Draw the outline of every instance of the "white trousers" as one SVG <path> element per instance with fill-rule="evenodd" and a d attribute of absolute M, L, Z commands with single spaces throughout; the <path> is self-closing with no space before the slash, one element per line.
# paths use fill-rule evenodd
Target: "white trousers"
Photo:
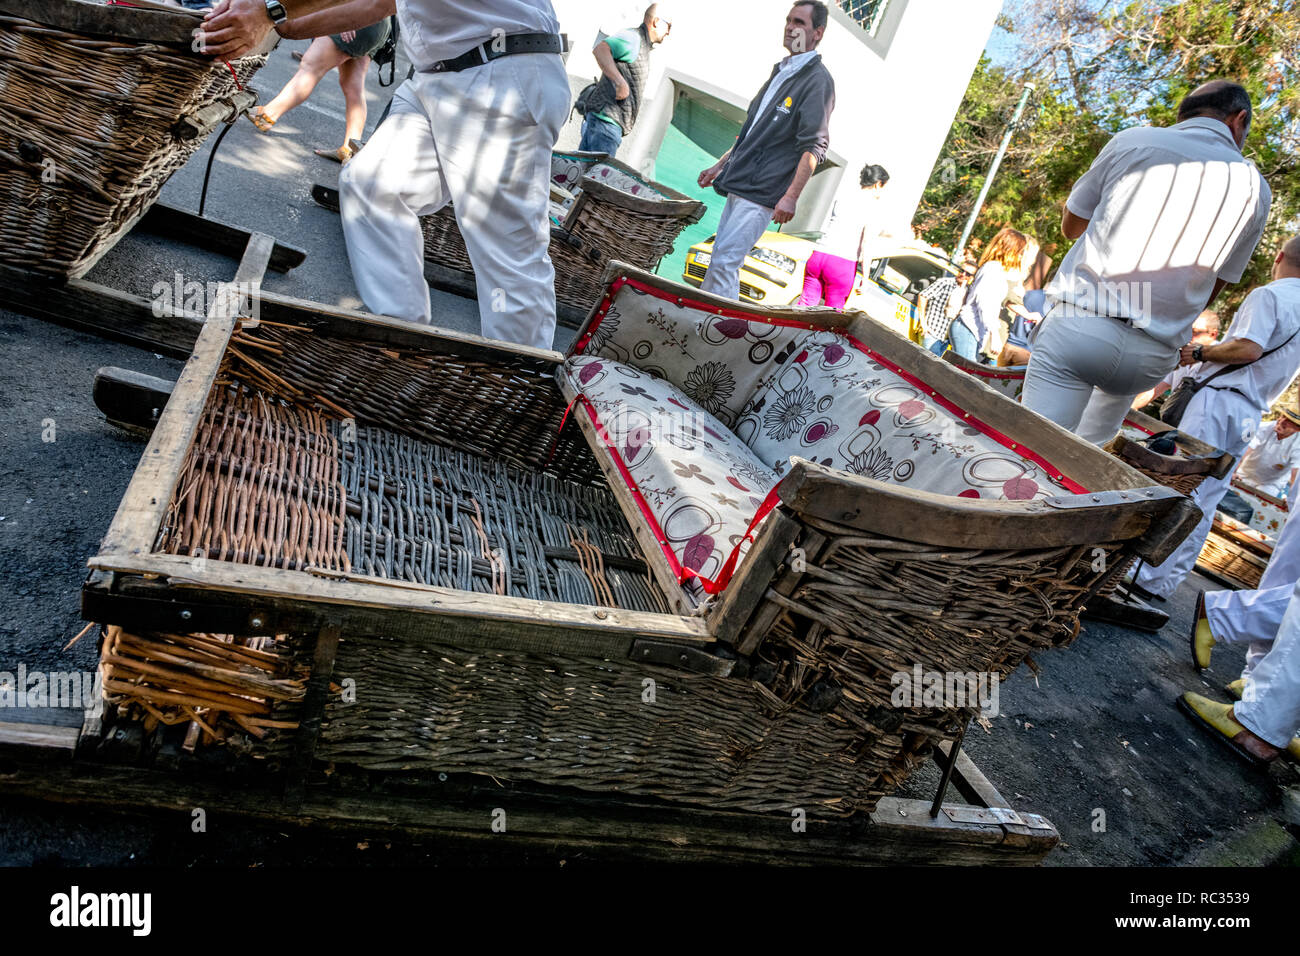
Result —
<path fill-rule="evenodd" d="M 1251 402 L 1237 393 L 1208 387 L 1201 389 L 1188 405 L 1178 430 L 1238 457 L 1245 451 L 1260 423 L 1261 413 Z M 1202 520 L 1166 561 L 1158 566 L 1142 565 L 1134 578 L 1138 585 L 1164 598 L 1172 595 L 1193 568 L 1211 529 L 1216 508 L 1231 484 L 1230 474 L 1223 478 L 1206 477 L 1190 496 L 1202 512 Z"/>
<path fill-rule="evenodd" d="M 1242 676 L 1247 678 L 1270 649 L 1291 598 L 1291 593 L 1300 577 L 1300 520 L 1288 520 L 1277 540 L 1273 553 L 1261 578 L 1259 588 L 1254 590 L 1226 590 L 1205 592 L 1206 614 L 1215 639 L 1226 643 L 1248 643 L 1246 663 Z M 1292 488 L 1289 500 L 1295 501 L 1300 484 L 1299 478 Z"/>
<path fill-rule="evenodd" d="M 340 205 L 347 250 L 359 292 L 369 311 L 425 324 L 432 320 L 429 290 L 424 277 L 423 239 L 419 219 L 451 203 L 475 272 L 483 336 L 523 345 L 551 348 L 555 325 L 554 269 L 548 255 L 550 154 L 569 109 L 569 85 L 561 57 L 545 54 L 519 54 L 456 73 L 417 73 L 401 85 L 394 97 L 390 115 L 340 174 Z"/>
<path fill-rule="evenodd" d="M 1056 304 L 1044 319 L 1034 341 L 1021 400 L 1025 406 L 1091 442 L 1103 445 L 1118 433 L 1131 402 L 1139 394 L 1159 383 L 1177 365 L 1177 351 L 1142 332 L 1114 319 L 1068 312 L 1063 304 Z"/>
<path fill-rule="evenodd" d="M 702 291 L 727 298 L 738 300 L 740 295 L 740 270 L 746 257 L 772 221 L 773 210 L 732 194 L 728 196 L 719 224 L 711 255 L 710 263 L 701 287 Z"/>
<path fill-rule="evenodd" d="M 1235 713 L 1241 724 L 1275 747 L 1286 747 L 1300 727 L 1300 583 L 1291 589 L 1291 596 L 1271 647 L 1250 673 L 1242 701 L 1235 705 Z"/>

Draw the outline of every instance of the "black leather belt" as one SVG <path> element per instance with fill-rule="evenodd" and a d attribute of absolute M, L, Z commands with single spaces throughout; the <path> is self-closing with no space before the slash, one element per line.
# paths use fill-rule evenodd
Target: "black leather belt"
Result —
<path fill-rule="evenodd" d="M 563 41 L 560 35 L 541 33 L 523 33 L 510 35 L 487 41 L 454 58 L 437 62 L 427 72 L 435 73 L 456 72 L 483 65 L 493 60 L 510 55 L 532 53 L 563 54 Z"/>

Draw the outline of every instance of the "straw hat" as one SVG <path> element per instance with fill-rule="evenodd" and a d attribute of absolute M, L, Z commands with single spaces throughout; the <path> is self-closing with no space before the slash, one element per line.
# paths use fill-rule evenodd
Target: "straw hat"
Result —
<path fill-rule="evenodd" d="M 1288 420 L 1295 425 L 1300 426 L 1300 407 L 1292 406 L 1284 406 L 1279 409 L 1280 415 Z"/>

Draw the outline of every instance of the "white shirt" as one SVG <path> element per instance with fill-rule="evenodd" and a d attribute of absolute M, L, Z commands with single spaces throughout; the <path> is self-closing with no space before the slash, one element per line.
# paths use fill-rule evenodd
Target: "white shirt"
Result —
<path fill-rule="evenodd" d="M 521 33 L 560 33 L 560 28 L 550 0 L 395 0 L 402 42 L 416 71 L 429 71 L 435 63 L 458 56 L 492 38 L 497 30 L 502 35 Z"/>
<path fill-rule="evenodd" d="M 1012 293 L 1014 278 L 998 260 L 991 260 L 979 268 L 971 282 L 957 319 L 976 336 L 979 348 L 988 351 L 999 350 L 1006 337 L 1000 319 L 1001 309 Z"/>
<path fill-rule="evenodd" d="M 1284 496 L 1290 482 L 1292 470 L 1300 467 L 1300 433 L 1293 434 L 1279 442 L 1274 424 L 1268 423 L 1257 432 L 1237 470 L 1237 478 L 1275 497 Z"/>
<path fill-rule="evenodd" d="M 867 255 L 874 244 L 874 236 L 863 237 L 864 227 L 878 207 L 876 196 L 880 190 L 868 190 L 859 188 L 852 191 L 848 196 L 835 201 L 823 233 L 816 243 L 817 248 L 826 253 L 857 262 L 860 242 Z"/>
<path fill-rule="evenodd" d="M 1241 155 L 1225 123 L 1200 116 L 1167 128 L 1135 127 L 1115 134 L 1074 187 L 1066 203 L 1070 213 L 1090 221 L 1084 235 L 1070 248 L 1047 290 L 1048 298 L 1078 312 L 1132 319 L 1134 325 L 1174 349 L 1187 343 L 1195 319 L 1206 306 L 1216 280 L 1238 282 L 1262 234 L 1271 202 L 1271 191 L 1252 162 Z"/>
<path fill-rule="evenodd" d="M 1212 389 L 1236 388 L 1263 413 L 1281 397 L 1300 369 L 1300 334 L 1296 334 L 1300 329 L 1300 278 L 1284 278 L 1252 290 L 1240 306 L 1223 339 L 1247 339 L 1260 345 L 1265 352 L 1279 346 L 1278 350 L 1236 371 L 1227 373 L 1214 380 L 1208 387 Z M 1223 363 L 1203 362 L 1191 367 L 1191 374 L 1201 381 L 1224 367 Z"/>
<path fill-rule="evenodd" d="M 763 99 L 755 116 L 756 120 L 765 113 L 780 89 L 786 81 L 819 55 L 816 49 L 799 54 L 788 56 L 779 63 L 777 75 L 771 79 Z"/>

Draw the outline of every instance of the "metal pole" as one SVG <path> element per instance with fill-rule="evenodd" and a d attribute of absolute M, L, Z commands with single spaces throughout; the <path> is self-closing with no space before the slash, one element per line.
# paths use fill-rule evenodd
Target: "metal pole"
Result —
<path fill-rule="evenodd" d="M 1026 83 L 1023 92 L 1004 135 L 997 153 L 987 175 L 974 207 L 968 219 L 959 242 L 953 254 L 953 261 L 960 262 L 966 246 L 972 234 L 976 221 L 989 192 L 995 176 L 1001 164 L 1028 100 L 1035 88 L 1035 83 Z"/>

